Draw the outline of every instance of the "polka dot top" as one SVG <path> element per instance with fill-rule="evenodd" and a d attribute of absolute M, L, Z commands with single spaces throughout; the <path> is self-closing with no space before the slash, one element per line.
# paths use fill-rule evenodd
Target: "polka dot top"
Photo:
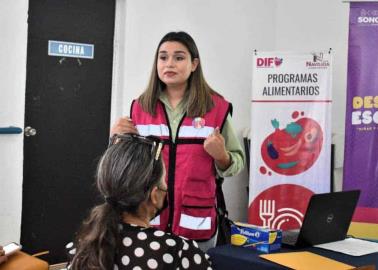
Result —
<path fill-rule="evenodd" d="M 211 264 L 208 255 L 198 248 L 198 244 L 194 241 L 189 240 L 152 228 L 146 228 L 131 224 L 122 223 L 120 232 L 121 242 L 115 260 L 114 270 L 130 270 L 159 269 L 170 269 L 211 270 Z M 71 255 L 74 247 L 70 244 L 68 253 Z"/>

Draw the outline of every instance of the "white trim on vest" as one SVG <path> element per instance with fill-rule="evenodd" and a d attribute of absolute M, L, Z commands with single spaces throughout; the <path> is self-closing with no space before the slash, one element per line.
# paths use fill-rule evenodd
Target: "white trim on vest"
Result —
<path fill-rule="evenodd" d="M 152 225 L 156 226 L 160 225 L 160 215 L 157 216 L 153 219 L 150 221 L 150 225 Z"/>
<path fill-rule="evenodd" d="M 179 226 L 183 228 L 194 230 L 210 230 L 211 228 L 211 217 L 195 217 L 184 214 L 181 214 L 180 222 Z"/>
<path fill-rule="evenodd" d="M 179 132 L 179 137 L 182 138 L 206 138 L 213 133 L 214 129 L 214 128 L 209 126 L 205 126 L 201 128 L 196 128 L 192 126 L 181 126 Z"/>
<path fill-rule="evenodd" d="M 151 135 L 156 136 L 169 136 L 169 129 L 167 125 L 162 124 L 156 125 L 151 124 L 149 125 L 136 125 L 136 129 L 137 128 L 140 135 L 145 136 Z"/>

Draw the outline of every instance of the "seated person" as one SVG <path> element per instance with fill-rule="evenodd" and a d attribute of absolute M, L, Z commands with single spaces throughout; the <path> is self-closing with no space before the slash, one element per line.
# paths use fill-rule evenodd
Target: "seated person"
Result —
<path fill-rule="evenodd" d="M 133 134 L 113 135 L 110 146 L 102 157 L 98 165 L 96 180 L 98 190 L 105 199 L 104 203 L 93 208 L 87 220 L 84 221 L 76 239 L 75 244 L 71 243 L 67 245 L 71 259 L 70 270 L 101 269 L 200 269 L 212 269 L 206 255 L 199 249 L 197 243 L 156 229 L 150 226 L 150 222 L 163 208 L 166 202 L 167 186 L 165 182 L 166 172 L 160 155 L 163 144 L 155 137 L 144 137 Z"/>
<path fill-rule="evenodd" d="M 5 252 L 2 246 L 0 246 L 0 264 L 1 264 L 7 260 L 7 255 L 6 257 Z"/>

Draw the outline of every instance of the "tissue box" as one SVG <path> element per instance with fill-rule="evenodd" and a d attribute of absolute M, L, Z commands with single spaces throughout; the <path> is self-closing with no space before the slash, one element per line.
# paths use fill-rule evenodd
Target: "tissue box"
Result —
<path fill-rule="evenodd" d="M 267 253 L 281 249 L 282 231 L 280 230 L 276 230 L 268 228 L 260 227 L 244 223 L 236 222 L 231 225 L 231 244 L 238 246 L 250 247 L 262 252 Z"/>

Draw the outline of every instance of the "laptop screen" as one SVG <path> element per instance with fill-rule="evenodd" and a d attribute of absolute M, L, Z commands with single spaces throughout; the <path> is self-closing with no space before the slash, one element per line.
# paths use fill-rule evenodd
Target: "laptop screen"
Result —
<path fill-rule="evenodd" d="M 299 234 L 296 246 L 308 246 L 337 241 L 345 239 L 359 197 L 360 191 L 358 190 L 354 190 L 352 191 L 346 191 L 320 194 L 316 194 L 311 197 Z"/>

